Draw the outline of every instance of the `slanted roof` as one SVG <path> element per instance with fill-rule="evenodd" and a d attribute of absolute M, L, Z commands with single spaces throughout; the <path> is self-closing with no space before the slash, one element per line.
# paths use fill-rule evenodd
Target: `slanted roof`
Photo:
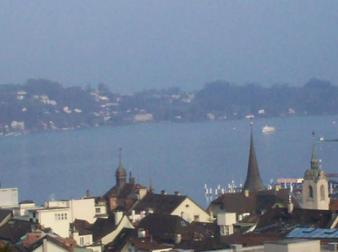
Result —
<path fill-rule="evenodd" d="M 90 231 L 91 224 L 89 223 L 85 220 L 75 219 L 75 220 L 71 225 L 73 229 L 74 227 L 77 232 L 78 230 L 79 235 L 87 235 L 92 233 L 92 231 Z"/>
<path fill-rule="evenodd" d="M 107 199 L 107 198 L 114 197 L 120 198 L 135 197 L 135 193 L 139 191 L 140 189 L 144 189 L 145 187 L 139 184 L 129 183 L 125 183 L 119 187 L 115 185 L 104 194 L 103 197 Z"/>
<path fill-rule="evenodd" d="M 28 221 L 13 219 L 9 221 L 6 224 L 1 227 L 0 228 L 0 239 L 8 241 L 12 243 L 15 243 L 20 240 L 20 238 L 26 234 L 27 233 L 31 231 L 32 224 Z"/>
<path fill-rule="evenodd" d="M 0 210 L 0 224 L 5 224 L 1 222 L 4 222 L 8 217 L 12 216 L 12 212 L 11 210 L 1 209 Z"/>
<path fill-rule="evenodd" d="M 294 228 L 289 234 L 288 232 L 287 238 L 296 238 L 315 239 L 334 239 L 338 240 L 338 229 L 330 229 L 312 228 Z"/>
<path fill-rule="evenodd" d="M 244 247 L 256 246 L 263 245 L 265 242 L 270 241 L 275 241 L 279 240 L 284 237 L 282 234 L 276 233 L 259 233 L 252 232 L 244 234 L 238 233 L 231 234 L 233 235 L 225 236 L 221 237 L 221 241 L 224 243 L 231 245 L 232 244 L 240 244 Z"/>
<path fill-rule="evenodd" d="M 33 251 L 37 248 L 43 245 L 43 241 L 46 239 L 47 241 L 51 242 L 56 245 L 62 248 L 67 251 L 72 252 L 76 246 L 76 242 L 73 240 L 69 238 L 62 238 L 58 236 L 47 234 L 39 239 L 33 243 L 28 247 L 26 247 L 26 251 Z"/>
<path fill-rule="evenodd" d="M 259 169 L 254 146 L 252 129 L 251 127 L 250 142 L 249 156 L 247 174 L 243 189 L 244 190 L 248 190 L 252 192 L 260 191 L 265 189 L 264 185 L 260 176 Z"/>
<path fill-rule="evenodd" d="M 320 228 L 330 228 L 333 223 L 335 219 L 335 214 L 328 210 L 319 210 L 309 209 L 295 208 L 292 213 L 288 213 L 288 210 L 285 208 L 275 208 L 268 211 L 260 217 L 256 227 L 255 231 L 264 232 L 268 231 L 271 232 L 275 232 L 284 233 L 289 231 L 296 227 L 305 227 Z"/>
<path fill-rule="evenodd" d="M 116 229 L 116 225 L 115 221 L 113 217 L 108 217 L 110 218 L 99 218 L 89 227 L 89 231 L 93 234 L 93 239 L 95 242 L 99 240 Z"/>
<path fill-rule="evenodd" d="M 109 252 L 114 252 L 119 251 L 125 246 L 128 241 L 132 236 L 134 234 L 135 230 L 133 229 L 124 228 L 117 236 L 112 242 L 106 245 L 104 251 Z"/>
<path fill-rule="evenodd" d="M 188 196 L 178 195 L 174 195 L 158 194 L 148 193 L 147 195 L 134 206 L 132 210 L 134 210 L 138 212 L 144 211 L 150 209 L 156 214 L 171 214 L 187 197 Z"/>
<path fill-rule="evenodd" d="M 149 214 L 139 222 L 138 228 L 142 228 L 151 234 L 155 240 L 156 239 L 168 242 L 173 242 L 175 238 L 175 234 L 180 234 L 184 236 L 188 233 L 188 229 L 189 223 L 180 217 L 179 216 L 166 214 L 167 215 L 159 214 Z"/>
<path fill-rule="evenodd" d="M 157 243 L 157 242 L 151 239 L 142 239 L 132 238 L 131 237 L 130 242 L 136 249 L 137 247 L 137 251 L 145 251 L 162 250 L 167 250 L 173 248 L 173 245 Z"/>
<path fill-rule="evenodd" d="M 219 205 L 223 209 L 228 212 L 234 212 L 238 214 L 249 213 L 254 213 L 271 208 L 276 204 L 280 204 L 286 207 L 288 202 L 289 193 L 289 189 L 282 189 L 277 191 L 275 190 L 265 190 L 257 192 L 250 192 L 246 197 L 244 193 L 239 192 L 237 193 L 227 193 L 223 194 L 213 201 L 211 202 L 210 206 L 215 205 Z M 293 199 L 294 206 L 298 206 L 297 200 Z"/>

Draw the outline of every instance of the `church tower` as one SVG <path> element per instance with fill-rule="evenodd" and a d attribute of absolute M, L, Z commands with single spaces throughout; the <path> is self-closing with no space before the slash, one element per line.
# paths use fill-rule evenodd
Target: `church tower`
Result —
<path fill-rule="evenodd" d="M 253 138 L 252 125 L 251 126 L 250 139 L 250 143 L 249 156 L 247 174 L 245 182 L 243 189 L 244 192 L 248 191 L 249 192 L 255 192 L 260 191 L 265 189 L 264 185 L 260 176 L 259 169 L 254 146 Z"/>
<path fill-rule="evenodd" d="M 119 188 L 123 187 L 127 180 L 127 173 L 122 163 L 122 148 L 119 148 L 119 164 L 117 169 L 116 170 L 115 174 L 116 180 L 116 184 L 117 188 Z"/>
<path fill-rule="evenodd" d="M 305 171 L 302 192 L 302 207 L 306 209 L 328 210 L 330 201 L 328 189 L 328 182 L 327 178 L 325 174 L 319 167 L 318 159 L 316 157 L 315 148 L 315 144 L 313 147 L 311 159 L 311 167 Z"/>

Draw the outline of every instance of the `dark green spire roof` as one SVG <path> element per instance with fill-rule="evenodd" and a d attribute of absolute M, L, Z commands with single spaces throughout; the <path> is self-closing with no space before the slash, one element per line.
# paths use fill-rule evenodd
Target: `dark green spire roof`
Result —
<path fill-rule="evenodd" d="M 250 140 L 250 145 L 249 156 L 247 173 L 246 180 L 244 185 L 243 190 L 256 191 L 260 191 L 265 189 L 262 180 L 260 176 L 258 164 L 255 151 L 253 139 L 252 127 L 251 125 Z"/>
<path fill-rule="evenodd" d="M 122 150 L 123 149 L 119 148 L 119 164 L 117 169 L 116 170 L 115 175 L 116 179 L 116 183 L 117 187 L 122 187 L 126 182 L 127 174 L 126 170 L 123 165 L 122 160 Z"/>

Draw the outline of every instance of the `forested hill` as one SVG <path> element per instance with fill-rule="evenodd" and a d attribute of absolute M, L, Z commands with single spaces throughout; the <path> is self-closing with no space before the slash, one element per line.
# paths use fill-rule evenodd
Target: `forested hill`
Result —
<path fill-rule="evenodd" d="M 32 79 L 23 84 L 12 84 L 0 85 L 0 134 L 49 130 L 61 130 L 88 127 L 95 127 L 103 125 L 114 125 L 155 121 L 173 121 L 177 122 L 192 121 L 237 119 L 248 117 L 259 117 L 309 115 L 338 114 L 338 87 L 327 81 L 312 79 L 301 87 L 294 87 L 286 85 L 277 85 L 270 87 L 264 87 L 257 85 L 236 85 L 223 81 L 219 81 L 208 83 L 200 90 L 193 92 L 187 92 L 177 88 L 171 88 L 163 90 L 147 90 L 131 94 L 119 94 L 109 89 L 107 85 L 101 84 L 94 88 L 88 87 L 65 87 L 59 83 L 42 79 Z"/>

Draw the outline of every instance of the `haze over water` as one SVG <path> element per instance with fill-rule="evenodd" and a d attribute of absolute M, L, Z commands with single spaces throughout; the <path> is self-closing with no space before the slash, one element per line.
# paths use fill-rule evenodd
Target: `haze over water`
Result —
<path fill-rule="evenodd" d="M 165 123 L 143 124 L 109 128 L 97 128 L 65 132 L 45 133 L 14 137 L 0 137 L 0 162 L 2 169 L 1 179 L 2 187 L 19 187 L 20 199 L 32 199 L 39 202 L 52 198 L 58 199 L 82 197 L 88 188 L 93 195 L 101 195 L 116 183 L 114 174 L 118 161 L 118 148 L 123 147 L 123 162 L 127 170 L 132 172 L 138 182 L 147 185 L 151 182 L 157 192 L 163 189 L 172 193 L 177 190 L 190 196 L 205 206 L 203 188 L 205 183 L 210 186 L 225 185 L 234 180 L 238 184 L 244 182 L 247 168 L 249 141 L 249 120 L 196 123 Z M 305 169 L 309 167 L 313 139 L 312 130 L 316 132 L 317 137 L 338 138 L 338 127 L 331 122 L 338 119 L 337 115 L 323 117 L 303 117 L 264 119 L 255 121 L 254 136 L 256 152 L 263 180 L 267 184 L 271 178 L 286 177 L 302 177 Z M 318 156 L 322 161 L 323 169 L 328 172 L 336 172 L 338 163 L 338 143 L 327 143 L 318 145 Z M 276 133 L 269 135 L 261 134 L 261 128 L 267 123 L 276 127 Z"/>

